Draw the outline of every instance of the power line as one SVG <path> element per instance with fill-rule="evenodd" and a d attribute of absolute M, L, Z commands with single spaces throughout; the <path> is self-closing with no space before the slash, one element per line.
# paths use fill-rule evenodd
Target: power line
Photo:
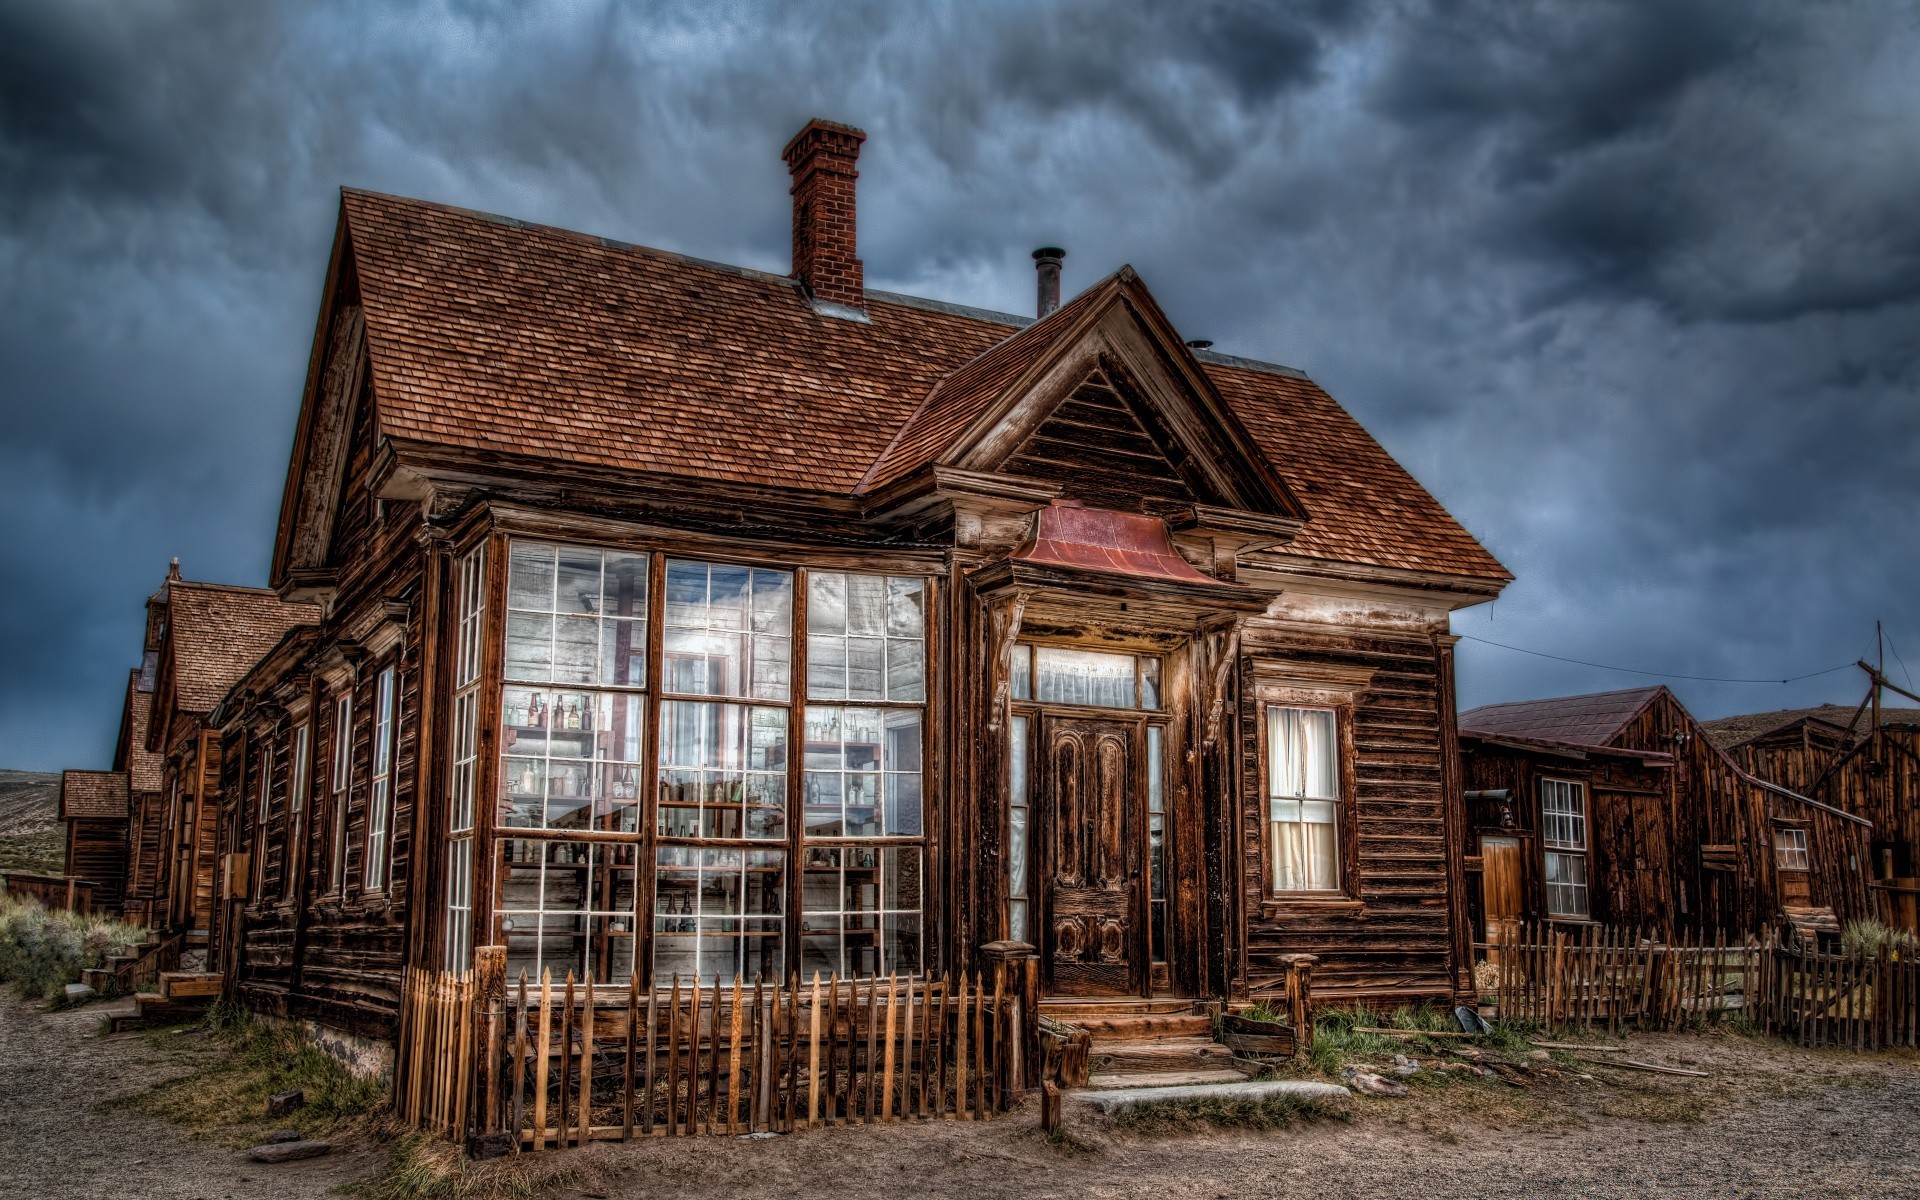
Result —
<path fill-rule="evenodd" d="M 1857 664 L 1849 663 L 1822 670 L 1780 679 L 1772 679 L 1717 677 L 1651 671 L 1598 663 L 1532 650 L 1462 633 L 1463 639 L 1537 657 L 1603 670 L 1676 680 L 1746 684 L 1785 684 L 1851 669 Z"/>
<path fill-rule="evenodd" d="M 1913 687 L 1913 680 L 1904 661 L 1890 637 L 1886 639 L 1887 647 L 1892 650 L 1901 668 L 1903 675 L 1906 679 L 1909 687 Z"/>

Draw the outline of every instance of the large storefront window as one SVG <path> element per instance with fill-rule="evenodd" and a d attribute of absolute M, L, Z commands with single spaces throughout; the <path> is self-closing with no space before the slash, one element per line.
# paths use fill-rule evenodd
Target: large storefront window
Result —
<path fill-rule="evenodd" d="M 478 716 L 484 645 L 486 556 L 484 545 L 461 558 L 454 570 L 455 663 L 448 806 L 448 841 L 446 867 L 446 919 L 444 937 L 444 970 L 465 975 L 471 964 L 473 931 L 474 843 L 479 727 Z"/>
<path fill-rule="evenodd" d="M 514 836 L 497 844 L 496 919 L 508 952 L 508 972 L 623 980 L 633 968 L 636 931 L 635 872 L 643 775 L 650 559 L 647 555 L 515 541 L 509 557 L 497 825 Z M 607 840 L 575 840 L 587 833 Z"/>
<path fill-rule="evenodd" d="M 508 950 L 508 973 L 619 981 L 638 968 L 657 983 L 786 977 L 789 972 L 906 973 L 922 968 L 925 879 L 924 729 L 929 688 L 925 581 L 910 577 L 782 570 L 516 540 L 509 551 L 492 883 L 494 929 Z M 462 682 L 455 694 L 454 818 L 450 827 L 448 959 L 463 958 L 469 896 L 458 883 L 476 824 L 460 793 L 474 778 L 469 731 L 480 698 Z M 468 563 L 461 564 L 461 650 L 482 609 L 467 597 Z M 805 697 L 794 695 L 797 663 L 804 663 Z M 651 937 L 651 964 L 636 957 L 644 936 Z"/>
<path fill-rule="evenodd" d="M 808 698 L 802 788 L 803 852 L 801 938 L 801 973 L 883 974 L 916 972 L 922 966 L 923 880 L 923 703 L 927 694 L 925 583 L 913 578 L 818 572 L 809 578 L 807 601 Z"/>

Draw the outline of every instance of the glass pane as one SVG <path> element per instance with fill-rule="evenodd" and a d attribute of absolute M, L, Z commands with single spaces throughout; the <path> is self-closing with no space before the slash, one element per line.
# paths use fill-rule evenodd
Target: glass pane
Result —
<path fill-rule="evenodd" d="M 666 585 L 667 603 L 666 622 L 669 627 L 706 628 L 707 575 L 705 567 L 698 563 L 669 560 L 666 570 Z"/>
<path fill-rule="evenodd" d="M 846 579 L 846 631 L 848 635 L 884 636 L 886 629 L 887 580 L 883 577 L 862 575 L 848 575 Z"/>
<path fill-rule="evenodd" d="M 618 686 L 642 686 L 645 682 L 646 660 L 646 626 L 643 619 L 612 619 L 602 623 L 598 682 Z"/>
<path fill-rule="evenodd" d="M 1141 676 L 1141 706 L 1148 710 L 1158 710 L 1160 706 L 1160 677 L 1161 661 L 1155 657 L 1144 657 L 1139 660 Z"/>
<path fill-rule="evenodd" d="M 847 667 L 845 638 L 810 635 L 808 639 L 808 696 L 817 699 L 844 699 L 847 695 Z"/>
<path fill-rule="evenodd" d="M 1012 653 L 1011 688 L 1014 699 L 1027 700 L 1032 699 L 1032 671 L 1031 648 L 1023 645 L 1017 645 Z"/>
<path fill-rule="evenodd" d="M 888 578 L 887 633 L 892 638 L 924 640 L 925 628 L 924 583 L 919 579 Z"/>
<path fill-rule="evenodd" d="M 509 612 L 507 621 L 506 674 L 511 680 L 546 681 L 552 679 L 552 616 Z"/>
<path fill-rule="evenodd" d="M 924 641 L 889 640 L 887 644 L 887 698 L 896 701 L 924 701 L 926 697 L 926 658 Z"/>
<path fill-rule="evenodd" d="M 809 576 L 808 599 L 808 630 L 811 635 L 838 638 L 846 633 L 846 576 L 838 573 L 814 573 Z"/>
<path fill-rule="evenodd" d="M 922 714 L 917 710 L 840 708 L 809 705 L 805 715 L 804 820 L 809 837 L 919 836 L 923 826 L 921 784 Z"/>
<path fill-rule="evenodd" d="M 600 608 L 601 586 L 601 554 L 596 550 L 565 546 L 557 548 L 558 567 L 554 611 L 561 614 L 581 614 L 597 616 Z"/>
<path fill-rule="evenodd" d="M 1024 898 L 1027 894 L 1027 808 L 1018 806 L 1009 812 L 1009 840 L 1008 849 L 1009 871 L 1009 896 Z"/>
<path fill-rule="evenodd" d="M 1034 651 L 1035 682 L 1038 699 L 1044 702 L 1130 709 L 1136 707 L 1135 684 L 1135 659 L 1131 655 L 1075 650 L 1053 647 L 1036 647 Z"/>
<path fill-rule="evenodd" d="M 1010 725 L 1009 790 L 1011 802 L 1017 805 L 1025 805 L 1028 801 L 1028 717 L 1014 717 Z"/>
<path fill-rule="evenodd" d="M 1010 900 L 1008 905 L 1009 923 L 1009 936 L 1012 941 L 1027 941 L 1027 902 L 1023 899 Z"/>
<path fill-rule="evenodd" d="M 556 683 L 593 683 L 599 680 L 598 662 L 600 633 L 599 622 L 591 617 L 563 615 L 554 617 L 553 678 Z"/>
<path fill-rule="evenodd" d="M 544 613 L 553 611 L 555 574 L 553 546 L 515 541 L 510 550 L 509 609 L 531 610 Z"/>
<path fill-rule="evenodd" d="M 645 619 L 647 612 L 648 576 L 649 560 L 647 555 L 609 552 L 604 554 L 601 608 L 602 615 Z"/>
<path fill-rule="evenodd" d="M 735 566 L 716 565 L 709 568 L 709 605 L 707 622 L 708 628 L 745 631 L 748 627 L 751 569 Z"/>
<path fill-rule="evenodd" d="M 1335 713 L 1330 710 L 1317 710 L 1273 707 L 1268 709 L 1269 795 L 1338 799 L 1338 785 Z"/>
<path fill-rule="evenodd" d="M 857 700 L 885 700 L 886 642 L 881 638 L 849 636 L 846 640 L 847 678 L 847 698 Z"/>
<path fill-rule="evenodd" d="M 785 700 L 791 693 L 791 576 L 784 572 L 677 561 L 668 562 L 668 608 L 663 678 L 666 689 L 687 694 Z"/>

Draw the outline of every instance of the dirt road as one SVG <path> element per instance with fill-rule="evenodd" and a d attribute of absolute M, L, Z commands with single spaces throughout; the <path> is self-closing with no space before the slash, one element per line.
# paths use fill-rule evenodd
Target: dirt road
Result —
<path fill-rule="evenodd" d="M 1072 1124 L 1077 1147 L 1049 1144 L 1026 1113 L 980 1124 L 951 1123 L 824 1131 L 766 1140 L 711 1139 L 606 1145 L 564 1155 L 579 1170 L 558 1196 L 1113 1197 L 1538 1197 L 1920 1197 L 1920 1159 L 1913 1154 L 1920 1120 L 1920 1056 L 1799 1051 L 1730 1035 L 1634 1038 L 1635 1058 L 1708 1071 L 1706 1080 L 1579 1069 L 1522 1091 L 1493 1086 L 1417 1089 L 1410 1099 L 1355 1102 L 1352 1119 L 1268 1132 L 1120 1135 L 1083 1113 Z M 196 1140 L 152 1118 L 100 1106 L 100 1102 L 188 1072 L 210 1050 L 192 1035 L 156 1046 L 137 1035 L 99 1039 L 97 1012 L 43 1014 L 8 997 L 0 1009 L 0 1197 L 316 1197 L 381 1169 L 379 1151 L 349 1148 L 328 1158 L 276 1167 L 258 1166 L 216 1140 Z"/>

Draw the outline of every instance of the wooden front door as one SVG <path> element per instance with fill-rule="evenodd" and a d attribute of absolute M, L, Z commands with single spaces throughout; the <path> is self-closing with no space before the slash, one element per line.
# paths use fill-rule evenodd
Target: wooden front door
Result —
<path fill-rule="evenodd" d="M 1519 839 L 1514 837 L 1483 835 L 1480 843 L 1482 863 L 1482 902 L 1485 921 L 1485 939 L 1490 946 L 1502 940 L 1501 927 L 1504 922 L 1520 920 L 1523 914 L 1521 883 L 1521 855 Z"/>
<path fill-rule="evenodd" d="M 1042 884 L 1042 953 L 1051 992 L 1064 995 L 1143 995 L 1147 954 L 1142 941 L 1142 803 L 1138 721 L 1047 714 L 1042 721 L 1041 819 L 1045 833 Z"/>

